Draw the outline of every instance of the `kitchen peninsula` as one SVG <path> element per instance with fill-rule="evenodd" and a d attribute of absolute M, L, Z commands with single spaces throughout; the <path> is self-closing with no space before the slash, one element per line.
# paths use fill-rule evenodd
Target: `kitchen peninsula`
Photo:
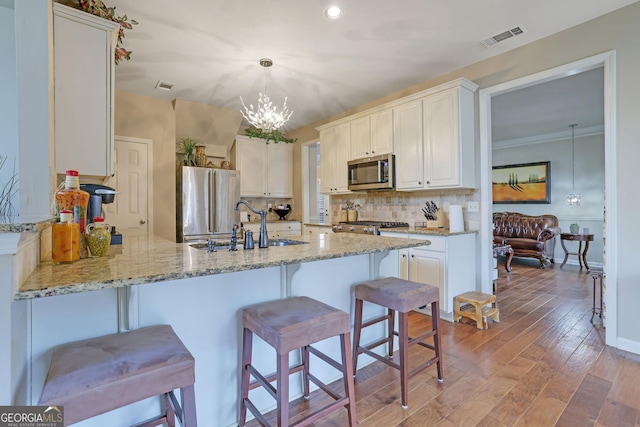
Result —
<path fill-rule="evenodd" d="M 352 313 L 352 288 L 356 283 L 378 277 L 397 276 L 399 272 L 398 251 L 406 248 L 429 245 L 428 236 L 421 240 L 376 236 L 337 234 L 297 237 L 306 244 L 244 251 L 239 244 L 236 253 L 225 250 L 210 252 L 145 234 L 125 235 L 123 248 L 111 247 L 108 257 L 87 259 L 68 265 L 40 264 L 14 294 L 14 303 L 29 303 L 30 318 L 28 330 L 31 346 L 26 353 L 30 371 L 29 385 L 31 404 L 36 404 L 48 365 L 52 348 L 58 344 L 156 324 L 170 324 L 196 358 L 196 402 L 199 420 L 205 425 L 228 426 L 235 425 L 238 415 L 241 309 L 251 304 L 292 296 L 307 295 L 347 312 Z M 100 416 L 79 425 L 127 425 L 152 416 L 160 404 L 158 399 L 151 399 Z M 259 354 L 258 367 L 265 372 L 275 370 L 275 353 L 258 339 L 254 344 L 254 355 Z M 338 379 L 338 372 L 317 362 L 317 376 L 326 381 Z M 260 390 L 256 390 L 256 400 L 263 411 L 274 407 L 275 401 Z M 328 340 L 318 345 L 336 360 L 340 351 L 338 341 Z M 371 330 L 363 340 L 371 340 L 384 334 L 383 326 Z M 291 387 L 292 399 L 301 394 L 299 381 L 293 380 Z M 369 307 L 368 317 L 381 312 L 379 307 Z M 298 358 L 297 352 L 292 352 L 291 358 Z"/>

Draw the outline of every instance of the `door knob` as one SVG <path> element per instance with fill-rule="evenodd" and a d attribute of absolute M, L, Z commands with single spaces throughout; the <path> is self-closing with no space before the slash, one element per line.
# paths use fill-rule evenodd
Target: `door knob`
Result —
<path fill-rule="evenodd" d="M 141 219 L 140 222 L 141 225 L 145 224 L 147 222 L 143 219 Z"/>

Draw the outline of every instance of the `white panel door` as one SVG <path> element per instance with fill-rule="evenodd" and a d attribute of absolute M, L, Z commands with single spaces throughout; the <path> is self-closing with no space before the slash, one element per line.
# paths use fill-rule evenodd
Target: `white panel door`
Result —
<path fill-rule="evenodd" d="M 150 144 L 131 138 L 115 138 L 114 158 L 115 172 L 113 177 L 105 184 L 119 191 L 113 203 L 103 205 L 106 215 L 105 222 L 119 229 L 131 229 L 148 230 L 149 176 L 149 156 Z"/>

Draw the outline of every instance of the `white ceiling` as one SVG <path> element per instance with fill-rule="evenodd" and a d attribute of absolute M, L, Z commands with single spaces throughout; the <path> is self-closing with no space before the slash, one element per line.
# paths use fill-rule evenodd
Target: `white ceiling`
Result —
<path fill-rule="evenodd" d="M 240 110 L 240 94 L 249 103 L 255 103 L 264 83 L 264 73 L 258 62 L 264 56 L 275 61 L 268 73 L 268 94 L 278 106 L 288 95 L 288 105 L 294 112 L 284 131 L 298 128 L 528 43 L 635 2 L 637 0 L 460 0 L 453 2 L 438 0 L 405 0 L 401 2 L 382 0 L 351 1 L 335 0 L 344 8 L 344 16 L 334 22 L 323 17 L 323 10 L 330 2 L 323 0 L 180 0 L 107 0 L 106 4 L 118 7 L 116 11 L 138 21 L 139 25 L 126 32 L 125 47 L 133 51 L 131 60 L 116 67 L 116 89 L 166 99 L 178 98 Z M 524 26 L 528 32 L 487 48 L 479 42 L 516 26 Z M 159 80 L 175 83 L 171 93 L 154 89 Z M 493 131 L 502 139 L 513 138 L 513 128 Z M 559 119 L 559 115 L 549 112 L 550 117 Z"/>

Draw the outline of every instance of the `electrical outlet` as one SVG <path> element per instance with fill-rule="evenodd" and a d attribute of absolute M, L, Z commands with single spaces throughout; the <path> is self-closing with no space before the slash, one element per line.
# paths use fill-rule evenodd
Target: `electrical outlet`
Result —
<path fill-rule="evenodd" d="M 442 205 L 442 208 L 444 212 L 449 212 L 450 201 L 444 201 Z"/>
<path fill-rule="evenodd" d="M 479 212 L 479 202 L 475 201 L 471 201 L 467 203 L 467 211 L 470 212 Z"/>

